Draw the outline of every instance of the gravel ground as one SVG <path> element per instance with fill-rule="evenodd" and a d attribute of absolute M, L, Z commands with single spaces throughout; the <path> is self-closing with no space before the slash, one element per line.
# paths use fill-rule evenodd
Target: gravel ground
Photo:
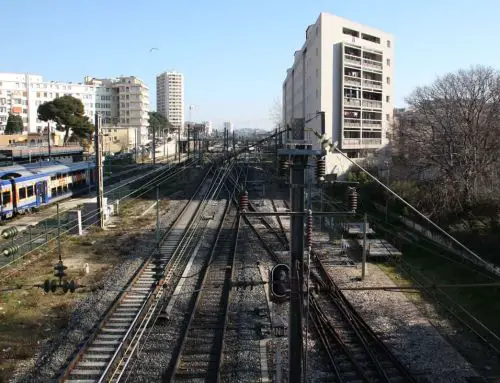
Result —
<path fill-rule="evenodd" d="M 411 301 L 402 292 L 376 290 L 366 291 L 345 291 L 344 294 L 382 340 L 406 366 L 408 366 L 411 372 L 424 381 L 435 382 L 466 382 L 466 378 L 478 376 L 473 369 L 455 349 L 446 341 Z M 360 267 L 337 266 L 328 266 L 327 269 L 337 283 L 342 287 L 395 286 L 391 279 L 374 264 L 369 264 L 367 268 L 367 276 L 363 282 L 355 280 L 361 275 Z M 328 257 L 330 262 L 336 258 L 332 247 L 321 246 L 321 258 Z M 326 240 L 324 236 L 315 235 L 314 248 L 318 247 Z"/>
<path fill-rule="evenodd" d="M 152 234 L 143 234 L 137 241 L 134 248 L 129 250 L 124 256 L 124 261 L 105 274 L 102 280 L 103 289 L 91 292 L 87 296 L 76 302 L 66 330 L 60 334 L 60 338 L 48 340 L 42 345 L 40 351 L 31 360 L 19 367 L 12 381 L 17 382 L 44 382 L 51 381 L 59 372 L 62 366 L 75 350 L 109 306 L 120 292 L 148 254 L 147 244 L 152 241 Z M 180 211 L 186 202 L 182 200 L 171 201 L 169 212 L 162 223 L 163 227 L 167 227 Z"/>
<path fill-rule="evenodd" d="M 216 230 L 220 222 L 225 204 L 225 200 L 219 200 L 217 206 L 210 204 L 202 215 L 208 216 L 215 212 L 215 220 L 208 221 L 206 233 L 201 239 L 201 245 L 194 259 L 188 274 L 194 276 L 190 278 L 185 278 L 182 288 L 182 293 L 177 296 L 167 321 L 159 321 L 151 328 L 147 338 L 143 340 L 139 354 L 134 359 L 129 381 L 134 382 L 150 382 L 161 381 L 163 372 L 167 369 L 172 358 L 174 350 L 181 339 L 183 326 L 187 324 L 189 307 L 194 292 L 202 276 L 200 272 L 206 263 L 211 245 L 215 239 Z M 186 253 L 191 254 L 198 241 L 195 240 Z M 170 291 L 174 289 L 178 280 L 172 283 Z"/>
<path fill-rule="evenodd" d="M 270 321 L 266 301 L 266 294 L 262 284 L 258 284 L 251 289 L 249 287 L 237 289 L 233 288 L 229 308 L 229 314 L 224 345 L 224 352 L 221 378 L 222 382 L 255 382 L 261 379 L 260 340 L 269 337 Z M 262 247 L 258 244 L 257 239 L 248 226 L 242 223 L 238 240 L 238 246 L 235 261 L 234 279 L 238 282 L 262 282 L 258 262 L 259 258 L 258 253 L 262 251 Z M 260 315 L 256 313 L 256 309 L 260 311 Z"/>

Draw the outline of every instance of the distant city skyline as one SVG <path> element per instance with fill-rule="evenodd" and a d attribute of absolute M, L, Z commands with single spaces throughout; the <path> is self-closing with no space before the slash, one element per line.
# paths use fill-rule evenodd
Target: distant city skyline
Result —
<path fill-rule="evenodd" d="M 375 7 L 370 3 L 334 2 L 327 0 L 308 2 L 293 0 L 238 2 L 168 2 L 147 0 L 141 4 L 139 13 L 135 2 L 122 2 L 118 8 L 115 3 L 92 0 L 81 2 L 54 0 L 49 3 L 20 0 L 2 3 L 3 29 L 15 32 L 16 38 L 4 40 L 0 72 L 33 73 L 54 81 L 79 82 L 87 73 L 104 79 L 128 74 L 136 76 L 150 86 L 151 109 L 155 109 L 156 75 L 166 71 L 179 71 L 185 76 L 185 114 L 187 105 L 197 105 L 191 116 L 196 121 L 212 120 L 215 129 L 228 119 L 237 128 L 273 128 L 269 113 L 275 98 L 281 98 L 283 78 L 293 59 L 293 52 L 302 46 L 307 26 L 323 11 L 386 31 L 395 36 L 394 81 L 394 107 L 404 106 L 404 99 L 416 86 L 429 84 L 438 76 L 477 64 L 498 66 L 500 53 L 493 49 L 500 27 L 496 19 L 500 6 L 499 2 L 484 0 L 469 2 L 444 0 L 440 2 L 425 0 L 410 2 L 387 0 Z M 112 14 L 125 28 L 108 28 L 103 36 L 102 29 L 90 27 L 89 9 L 96 9 L 101 14 Z M 156 22 L 158 15 L 169 14 L 165 22 Z M 22 28 L 18 17 L 20 9 L 29 10 L 23 14 Z M 56 42 L 56 49 L 47 50 L 47 42 Z M 40 27 L 41 23 L 52 21 L 51 28 Z"/>

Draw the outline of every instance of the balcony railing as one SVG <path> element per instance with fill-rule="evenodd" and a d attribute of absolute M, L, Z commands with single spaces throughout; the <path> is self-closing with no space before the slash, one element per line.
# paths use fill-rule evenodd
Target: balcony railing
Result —
<path fill-rule="evenodd" d="M 382 89 L 382 82 L 380 81 L 370 80 L 364 79 L 363 82 L 363 86 L 369 88 L 378 89 Z"/>
<path fill-rule="evenodd" d="M 359 78 L 354 77 L 350 76 L 344 76 L 344 85 L 348 85 L 359 86 L 361 85 L 361 79 Z"/>
<path fill-rule="evenodd" d="M 344 97 L 344 105 L 351 106 L 357 106 L 357 107 L 361 106 L 361 101 L 360 99 L 348 98 Z"/>
<path fill-rule="evenodd" d="M 373 68 L 378 70 L 382 70 L 383 66 L 383 65 L 381 62 L 375 61 L 368 59 L 363 59 L 363 66 L 370 68 Z"/>
<path fill-rule="evenodd" d="M 345 147 L 353 147 L 380 146 L 381 144 L 381 138 L 344 138 L 342 141 L 342 146 Z"/>
<path fill-rule="evenodd" d="M 361 58 L 356 56 L 345 54 L 344 59 L 345 59 L 345 63 L 350 64 L 357 65 L 355 66 L 360 66 L 361 64 Z"/>
<path fill-rule="evenodd" d="M 361 123 L 359 119 L 354 119 L 344 118 L 344 127 L 360 127 L 361 125 Z"/>
<path fill-rule="evenodd" d="M 374 120 L 362 119 L 363 127 L 380 127 L 380 129 L 382 125 L 382 121 L 380 120 Z"/>
<path fill-rule="evenodd" d="M 377 108 L 381 109 L 383 104 L 382 103 L 381 101 L 367 100 L 363 100 L 362 104 L 364 108 L 365 107 L 372 108 Z"/>

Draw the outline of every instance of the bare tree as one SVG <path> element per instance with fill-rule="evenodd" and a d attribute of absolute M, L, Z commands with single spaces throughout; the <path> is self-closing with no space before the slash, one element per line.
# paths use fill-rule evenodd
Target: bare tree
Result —
<path fill-rule="evenodd" d="M 410 108 L 408 112 L 402 114 L 399 118 L 396 131 L 396 140 L 405 163 L 415 176 L 434 181 L 433 188 L 440 188 L 440 192 L 435 195 L 434 202 L 443 208 L 452 206 L 456 208 L 470 206 L 493 193 L 492 186 L 496 180 L 496 168 L 499 164 L 500 144 L 500 74 L 492 68 L 477 66 L 438 78 L 432 85 L 417 88 L 407 99 Z"/>

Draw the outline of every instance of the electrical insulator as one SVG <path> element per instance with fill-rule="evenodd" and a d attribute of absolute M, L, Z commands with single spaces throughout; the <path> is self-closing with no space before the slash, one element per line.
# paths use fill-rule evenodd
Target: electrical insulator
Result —
<path fill-rule="evenodd" d="M 247 211 L 249 206 L 248 192 L 246 191 L 240 195 L 239 203 L 240 211 Z"/>
<path fill-rule="evenodd" d="M 324 158 L 320 158 L 322 159 L 318 159 L 316 163 L 316 175 L 318 182 L 322 182 L 325 180 L 326 168 L 326 162 Z"/>
<path fill-rule="evenodd" d="M 279 172 L 281 176 L 285 176 L 287 173 L 289 166 L 289 164 L 287 160 L 285 159 L 280 159 L 279 166 Z"/>
<path fill-rule="evenodd" d="M 59 261 L 54 267 L 54 275 L 57 277 L 61 279 L 66 275 L 65 271 L 67 268 L 67 266 L 64 266 L 62 261 Z"/>
<path fill-rule="evenodd" d="M 358 201 L 357 198 L 357 192 L 355 187 L 349 187 L 348 189 L 348 193 L 347 197 L 348 201 L 348 210 L 352 212 L 356 212 L 357 208 Z"/>
<path fill-rule="evenodd" d="M 15 245 L 8 247 L 4 249 L 3 250 L 2 252 L 5 257 L 8 257 L 18 252 L 20 248 L 18 245 Z"/>
<path fill-rule="evenodd" d="M 307 245 L 310 249 L 312 246 L 313 226 L 313 221 L 312 212 L 310 209 L 308 212 L 307 218 L 306 229 L 306 237 Z"/>
<path fill-rule="evenodd" d="M 17 227 L 9 227 L 11 228 L 4 229 L 1 234 L 1 236 L 5 239 L 7 239 L 15 236 L 18 234 L 18 230 Z"/>

